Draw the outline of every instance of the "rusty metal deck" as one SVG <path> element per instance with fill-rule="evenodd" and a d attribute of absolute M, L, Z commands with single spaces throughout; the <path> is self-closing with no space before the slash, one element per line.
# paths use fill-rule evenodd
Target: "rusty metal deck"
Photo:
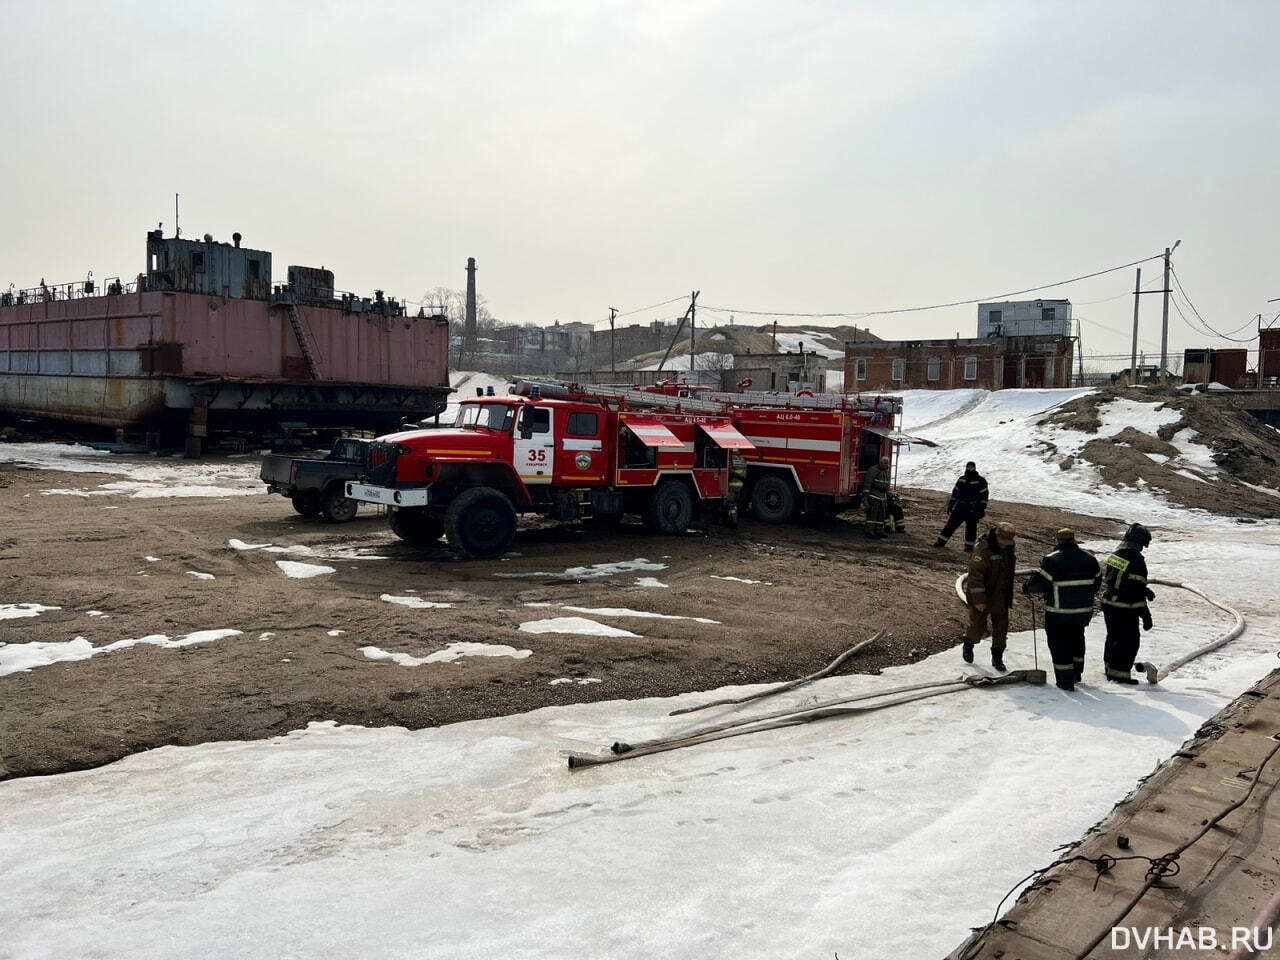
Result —
<path fill-rule="evenodd" d="M 1249 937 L 1267 946 L 1267 930 L 1253 932 L 1260 914 L 1280 889 L 1280 802 L 1275 789 L 1280 780 L 1280 754 L 1266 762 L 1280 744 L 1280 673 L 1277 669 L 1209 721 L 1073 849 L 1020 895 L 1015 905 L 995 925 L 973 933 L 947 960 L 1071 960 L 1077 958 L 1228 956 L 1234 942 Z M 1207 832 L 1177 857 L 1177 873 L 1159 880 L 1144 892 L 1150 861 L 1175 851 L 1208 826 Z M 1210 821 L 1248 794 L 1244 804 L 1211 827 Z M 1258 952 L 1261 957 L 1280 957 L 1279 933 L 1272 948 Z M 1117 860 L 1100 874 L 1096 862 L 1107 856 Z M 1248 791 L 1260 765 L 1265 765 L 1255 787 Z"/>

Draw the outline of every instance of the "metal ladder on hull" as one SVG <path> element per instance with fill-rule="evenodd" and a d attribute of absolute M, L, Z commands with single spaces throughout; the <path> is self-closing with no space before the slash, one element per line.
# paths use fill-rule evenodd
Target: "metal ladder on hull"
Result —
<path fill-rule="evenodd" d="M 319 380 L 321 376 L 319 364 L 318 351 L 311 346 L 301 319 L 294 305 L 288 304 L 286 308 L 291 327 L 312 379 Z"/>

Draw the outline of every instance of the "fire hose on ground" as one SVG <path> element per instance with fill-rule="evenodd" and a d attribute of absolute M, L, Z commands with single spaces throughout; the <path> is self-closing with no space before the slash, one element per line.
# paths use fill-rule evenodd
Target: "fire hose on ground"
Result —
<path fill-rule="evenodd" d="M 1147 583 L 1186 590 L 1234 617 L 1235 623 L 1233 628 L 1220 637 L 1161 667 L 1149 662 L 1134 664 L 1137 668 L 1144 671 L 1149 684 L 1157 684 L 1176 670 L 1205 654 L 1217 649 L 1239 637 L 1246 629 L 1246 620 L 1240 612 L 1215 600 L 1193 585 L 1164 579 L 1150 578 Z M 955 591 L 962 603 L 967 603 L 965 585 L 968 573 L 959 576 L 955 583 Z M 1016 576 L 1029 576 L 1037 571 L 1029 568 L 1015 570 Z M 1034 609 L 1033 605 L 1033 644 L 1035 643 L 1034 630 Z"/>
<path fill-rule="evenodd" d="M 972 689 L 1021 683 L 1044 684 L 1047 676 L 1040 670 L 1015 670 L 998 677 L 971 674 L 948 680 L 932 681 L 873 691 L 695 728 L 678 734 L 632 744 L 619 741 L 612 745 L 608 754 L 598 755 L 569 754 L 568 767 L 572 770 L 616 762 L 743 735 L 793 726 L 835 717 L 846 717 L 940 695 Z M 823 670 L 803 678 L 778 685 L 748 697 L 718 701 L 703 706 L 730 705 L 776 694 L 828 674 L 857 651 L 882 635 L 883 631 L 842 654 Z M 692 712 L 685 709 L 673 711 L 671 715 Z"/>

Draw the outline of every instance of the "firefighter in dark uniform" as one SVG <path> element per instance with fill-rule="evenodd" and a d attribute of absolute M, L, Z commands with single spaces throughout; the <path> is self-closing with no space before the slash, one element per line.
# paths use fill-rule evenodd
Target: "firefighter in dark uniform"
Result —
<path fill-rule="evenodd" d="M 1057 549 L 1043 558 L 1039 568 L 1022 587 L 1024 594 L 1044 597 L 1044 628 L 1053 663 L 1057 687 L 1071 692 L 1081 679 L 1085 658 L 1085 629 L 1093 615 L 1094 599 L 1101 581 L 1100 568 L 1097 559 L 1077 545 L 1073 531 L 1063 528 L 1056 532 Z"/>
<path fill-rule="evenodd" d="M 888 501 L 891 483 L 890 458 L 882 455 L 877 466 L 872 467 L 864 477 L 863 496 L 866 512 L 866 537 L 871 538 L 883 538 L 888 536 Z"/>
<path fill-rule="evenodd" d="M 1149 630 L 1153 624 L 1147 601 L 1155 598 L 1147 583 L 1148 571 L 1142 551 L 1152 540 L 1149 531 L 1138 522 L 1129 527 L 1117 549 L 1106 561 L 1103 571 L 1104 592 L 1101 605 L 1106 626 L 1106 639 L 1104 649 L 1104 667 L 1108 681 L 1126 684 L 1138 684 L 1131 672 L 1140 644 L 1139 621 L 1143 630 Z"/>
<path fill-rule="evenodd" d="M 962 656 L 966 663 L 973 663 L 973 648 L 983 637 L 990 619 L 992 639 L 992 665 L 997 671 L 1004 672 L 1003 654 L 1006 646 L 1010 610 L 1012 606 L 1015 563 L 1014 541 L 1016 530 L 1010 522 L 1001 522 L 991 529 L 972 553 L 965 587 L 967 604 L 969 608 L 969 622 L 962 646 Z"/>
<path fill-rule="evenodd" d="M 988 482 L 977 472 L 975 462 L 971 461 L 966 464 L 965 472 L 956 482 L 947 505 L 948 520 L 934 544 L 938 548 L 945 547 L 949 539 L 963 522 L 965 526 L 965 552 L 971 552 L 975 546 L 978 524 L 985 514 L 988 502 Z"/>

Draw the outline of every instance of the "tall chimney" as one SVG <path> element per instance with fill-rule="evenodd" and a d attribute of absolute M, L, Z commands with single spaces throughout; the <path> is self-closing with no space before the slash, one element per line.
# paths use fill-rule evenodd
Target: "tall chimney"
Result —
<path fill-rule="evenodd" d="M 477 305 L 475 279 L 476 266 L 474 257 L 469 257 L 467 263 L 467 279 L 463 351 L 468 361 L 473 360 L 476 348 L 477 330 Z"/>

